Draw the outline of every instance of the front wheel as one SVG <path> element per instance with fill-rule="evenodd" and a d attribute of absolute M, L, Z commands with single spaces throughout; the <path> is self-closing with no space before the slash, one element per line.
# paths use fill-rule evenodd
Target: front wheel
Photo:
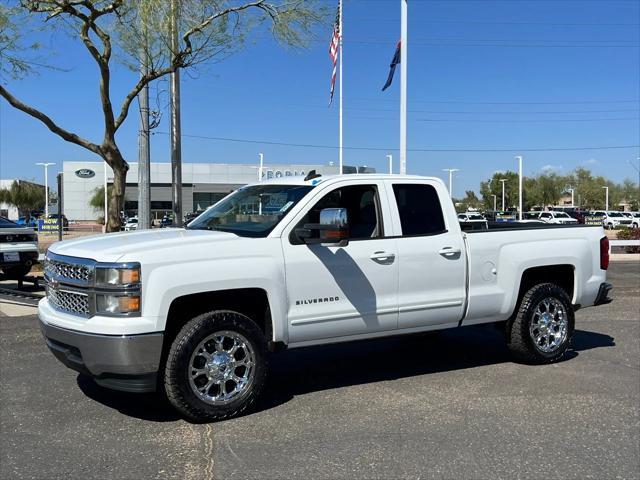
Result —
<path fill-rule="evenodd" d="M 265 385 L 268 367 L 266 339 L 258 326 L 249 318 L 239 313 L 231 311 L 213 311 L 194 318 L 184 326 L 173 341 L 167 359 L 164 378 L 165 391 L 171 404 L 187 418 L 199 422 L 219 420 L 236 416 L 251 406 L 259 397 Z"/>
<path fill-rule="evenodd" d="M 522 299 L 512 323 L 508 340 L 508 347 L 516 359 L 525 363 L 538 364 L 555 362 L 561 358 L 569 346 L 573 335 L 575 321 L 570 299 L 565 291 L 555 284 L 547 283 L 537 285 L 530 289 Z"/>

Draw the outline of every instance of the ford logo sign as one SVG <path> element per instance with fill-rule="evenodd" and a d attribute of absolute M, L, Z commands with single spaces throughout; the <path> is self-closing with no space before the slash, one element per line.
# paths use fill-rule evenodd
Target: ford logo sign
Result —
<path fill-rule="evenodd" d="M 91 178 L 95 176 L 95 172 L 90 169 L 85 168 L 75 171 L 76 176 L 80 178 Z"/>

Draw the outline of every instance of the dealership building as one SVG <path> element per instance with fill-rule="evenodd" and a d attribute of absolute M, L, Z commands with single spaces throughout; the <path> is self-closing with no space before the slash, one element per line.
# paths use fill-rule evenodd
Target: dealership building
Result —
<path fill-rule="evenodd" d="M 258 166 L 254 164 L 226 164 L 182 163 L 183 199 L 182 211 L 185 213 L 203 210 L 234 190 L 246 184 L 256 182 L 258 178 Z M 97 189 L 103 186 L 105 181 L 105 162 L 63 162 L 63 173 L 64 213 L 69 220 L 94 220 L 103 215 L 102 211 L 98 211 L 89 205 L 89 201 Z M 171 193 L 171 163 L 152 163 L 150 168 L 151 174 L 151 209 L 153 218 L 159 218 L 172 210 Z M 313 169 L 322 175 L 338 174 L 338 167 L 331 165 L 300 165 L 270 164 L 263 167 L 263 178 L 267 179 L 291 176 L 303 176 Z M 130 163 L 126 181 L 125 204 L 125 212 L 129 215 L 136 215 L 138 206 L 138 163 Z M 111 168 L 107 167 L 106 174 L 108 185 L 113 182 L 113 174 Z"/>

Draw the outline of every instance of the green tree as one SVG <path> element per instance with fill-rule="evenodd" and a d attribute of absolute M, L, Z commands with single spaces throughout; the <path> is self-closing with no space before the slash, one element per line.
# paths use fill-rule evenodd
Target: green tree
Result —
<path fill-rule="evenodd" d="M 630 205 L 632 210 L 636 211 L 640 210 L 640 192 L 639 185 L 630 179 L 625 179 L 621 187 L 622 195 L 625 201 L 627 201 Z"/>
<path fill-rule="evenodd" d="M 480 193 L 483 199 L 485 208 L 489 210 L 493 209 L 493 195 L 497 195 L 497 202 L 498 210 L 502 210 L 502 183 L 500 180 L 505 179 L 504 192 L 505 190 L 505 209 L 518 205 L 518 176 L 517 172 L 507 171 L 505 172 L 497 172 L 493 174 L 492 178 L 485 182 L 481 182 L 480 187 Z"/>
<path fill-rule="evenodd" d="M 40 210 L 44 209 L 45 203 L 45 192 L 43 187 L 26 181 L 13 181 L 9 188 L 0 189 L 0 203 L 6 203 L 15 206 L 21 215 L 29 213 L 32 210 Z"/>
<path fill-rule="evenodd" d="M 303 46 L 317 24 L 324 18 L 323 11 L 313 0 L 291 0 L 276 4 L 261 0 L 243 2 L 204 0 L 22 0 L 14 7 L 0 6 L 0 67 L 3 73 L 16 80 L 32 72 L 40 64 L 31 58 L 39 46 L 30 40 L 34 27 L 48 25 L 53 29 L 63 31 L 83 44 L 99 73 L 98 88 L 104 132 L 96 142 L 85 138 L 62 126 L 50 116 L 15 97 L 6 87 L 6 83 L 0 84 L 0 95 L 15 108 L 36 119 L 65 141 L 75 144 L 102 158 L 114 171 L 114 193 L 110 200 L 107 230 L 114 231 L 120 228 L 119 212 L 123 209 L 128 165 L 117 142 L 116 135 L 128 116 L 131 104 L 144 86 L 179 69 L 189 69 L 213 59 L 222 59 L 237 50 L 252 28 L 266 21 L 274 37 L 284 45 Z M 149 67 L 147 73 L 138 77 L 116 109 L 111 91 L 111 83 L 115 70 L 112 58 L 119 58 L 124 65 L 137 71 L 142 61 Z M 177 50 L 170 48 L 172 35 L 171 22 L 172 6 L 179 5 L 178 35 L 180 39 Z"/>
<path fill-rule="evenodd" d="M 534 207 L 545 207 L 557 205 L 565 189 L 566 183 L 566 177 L 553 173 L 548 173 L 540 174 L 532 178 L 528 176 L 525 180 L 525 201 L 526 209 L 531 209 Z"/>
<path fill-rule="evenodd" d="M 466 190 L 464 199 L 454 199 L 454 204 L 456 209 L 459 213 L 468 211 L 471 209 L 479 209 L 483 208 L 483 202 L 479 199 L 474 191 Z"/>
<path fill-rule="evenodd" d="M 104 200 L 104 185 L 99 187 L 95 188 L 89 200 L 89 204 L 92 208 L 98 212 L 104 212 L 105 203 Z M 110 184 L 107 189 L 107 193 L 108 197 L 107 201 L 110 203 L 113 195 L 113 189 Z M 98 217 L 99 223 L 104 223 L 104 216 Z"/>

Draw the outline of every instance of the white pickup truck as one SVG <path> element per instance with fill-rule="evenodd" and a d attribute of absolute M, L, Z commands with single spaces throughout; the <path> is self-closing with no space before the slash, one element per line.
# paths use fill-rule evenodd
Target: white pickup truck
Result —
<path fill-rule="evenodd" d="M 49 348 L 66 366 L 89 375 L 104 387 L 137 392 L 163 390 L 173 406 L 189 419 L 205 421 L 235 416 L 256 402 L 266 382 L 269 352 L 280 349 L 494 323 L 504 328 L 507 344 L 517 360 L 535 364 L 558 361 L 570 344 L 574 328 L 574 310 L 608 302 L 611 285 L 605 282 L 610 250 L 602 227 L 525 224 L 492 224 L 489 229 L 463 233 L 445 186 L 438 178 L 373 174 L 321 177 L 312 172 L 305 179 L 289 177 L 246 186 L 229 195 L 191 222 L 188 228 L 124 232 L 62 242 L 49 247 L 45 263 L 47 294 L 38 306 L 41 328 Z"/>

